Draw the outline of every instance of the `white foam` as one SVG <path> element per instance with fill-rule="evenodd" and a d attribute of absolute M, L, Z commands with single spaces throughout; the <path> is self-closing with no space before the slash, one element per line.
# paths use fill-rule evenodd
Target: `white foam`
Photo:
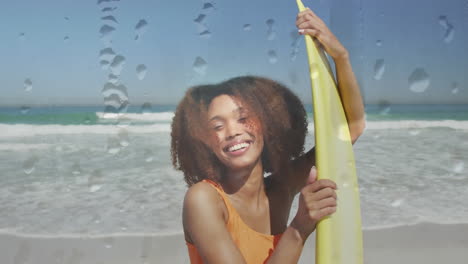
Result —
<path fill-rule="evenodd" d="M 434 128 L 439 127 L 456 129 L 463 130 L 468 130 L 468 121 L 448 120 L 429 121 L 417 120 L 400 120 L 398 121 L 366 121 L 366 130 L 378 130 L 393 129 L 397 129 Z M 313 131 L 314 127 L 311 122 L 308 127 L 308 131 Z"/>
<path fill-rule="evenodd" d="M 83 134 L 118 134 L 120 129 L 118 126 L 106 125 L 34 125 L 20 124 L 12 125 L 0 124 L 0 132 L 1 130 L 0 138 L 26 137 L 42 135 Z M 170 124 L 153 124 L 151 125 L 125 126 L 128 133 L 134 133 L 138 134 L 145 133 L 166 132 L 170 132 Z"/>
<path fill-rule="evenodd" d="M 2 143 L 4 144 L 0 144 L 0 151 L 8 151 L 6 150 L 13 151 L 23 151 L 35 149 L 45 149 L 50 147 L 52 145 L 48 144 L 33 144 L 15 143 Z"/>
<path fill-rule="evenodd" d="M 96 115 L 97 115 L 99 119 L 110 120 L 128 120 L 149 121 L 172 121 L 174 114 L 173 112 L 146 113 L 141 114 L 139 113 L 109 113 L 97 112 Z"/>
<path fill-rule="evenodd" d="M 136 125 L 124 125 L 120 126 L 108 125 L 40 125 L 18 124 L 13 125 L 7 124 L 0 124 L 0 138 L 23 137 L 42 135 L 73 134 L 117 134 L 120 128 L 125 127 L 128 133 L 134 133 L 138 134 L 145 133 L 166 132 L 170 132 L 170 123 L 162 123 L 158 124 Z M 430 121 L 404 120 L 406 121 L 368 121 L 366 124 L 366 130 L 402 129 L 427 128 L 442 127 L 463 130 L 468 130 L 468 121 L 456 121 L 452 120 Z M 308 127 L 308 131 L 314 131 L 314 126 L 312 122 Z M 144 118 L 144 114 L 135 114 L 135 118 Z M 155 117 L 150 114 L 149 118 L 161 118 L 158 120 L 163 120 L 163 116 Z M 167 112 L 165 118 L 167 119 L 172 113 Z"/>

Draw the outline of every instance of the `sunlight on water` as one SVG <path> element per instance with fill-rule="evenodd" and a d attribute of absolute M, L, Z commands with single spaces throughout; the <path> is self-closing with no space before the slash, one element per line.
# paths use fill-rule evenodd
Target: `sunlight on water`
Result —
<path fill-rule="evenodd" d="M 429 76 L 424 69 L 420 68 L 416 68 L 411 74 L 408 79 L 409 85 L 410 90 L 415 93 L 421 93 L 426 91 L 430 84 L 430 81 Z"/>
<path fill-rule="evenodd" d="M 382 77 L 385 71 L 385 66 L 384 59 L 377 59 L 374 66 L 374 79 L 377 80 L 381 80 Z"/>
<path fill-rule="evenodd" d="M 453 171 L 458 174 L 462 173 L 464 170 L 464 162 L 462 161 L 456 161 L 453 167 Z"/>
<path fill-rule="evenodd" d="M 392 208 L 393 207 L 399 207 L 403 204 L 404 200 L 405 199 L 398 199 L 394 201 L 391 203 Z"/>

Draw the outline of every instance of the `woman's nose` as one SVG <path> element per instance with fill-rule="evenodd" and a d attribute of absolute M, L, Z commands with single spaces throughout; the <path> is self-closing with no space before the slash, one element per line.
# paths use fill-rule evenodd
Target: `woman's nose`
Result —
<path fill-rule="evenodd" d="M 238 124 L 233 122 L 228 122 L 230 123 L 226 124 L 226 138 L 229 139 L 233 138 L 236 136 L 241 134 L 243 132 L 241 131 L 242 127 Z"/>

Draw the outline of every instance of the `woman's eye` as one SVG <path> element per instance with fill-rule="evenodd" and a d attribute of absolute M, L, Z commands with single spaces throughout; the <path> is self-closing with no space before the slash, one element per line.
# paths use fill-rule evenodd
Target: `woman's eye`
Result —
<path fill-rule="evenodd" d="M 218 125 L 213 127 L 214 129 L 214 130 L 218 131 L 222 129 L 222 125 Z"/>
<path fill-rule="evenodd" d="M 243 117 L 238 120 L 240 123 L 245 123 L 247 121 L 247 117 Z"/>

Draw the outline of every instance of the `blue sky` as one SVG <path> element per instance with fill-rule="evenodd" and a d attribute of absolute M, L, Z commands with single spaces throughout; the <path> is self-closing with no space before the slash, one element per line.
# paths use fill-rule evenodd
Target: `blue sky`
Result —
<path fill-rule="evenodd" d="M 6 1 L 0 10 L 0 30 L 2 37 L 0 44 L 0 56 L 4 63 L 0 64 L 0 105 L 75 104 L 103 104 L 104 96 L 101 91 L 108 80 L 110 69 L 101 69 L 99 52 L 107 47 L 126 59 L 117 81 L 125 85 L 130 103 L 135 105 L 147 102 L 154 104 L 176 104 L 187 88 L 195 84 L 216 82 L 239 75 L 256 74 L 276 79 L 286 84 L 306 102 L 310 101 L 310 90 L 303 38 L 295 42 L 293 33 L 297 9 L 295 1 L 240 0 L 236 1 L 163 0 L 105 1 L 52 0 L 38 1 Z M 304 0 L 305 4 L 314 10 L 331 28 L 350 51 L 355 72 L 360 82 L 366 103 L 468 103 L 468 53 L 464 47 L 468 42 L 468 1 L 460 0 L 427 2 L 422 0 L 407 1 L 401 0 L 391 1 L 354 0 L 312 1 Z M 104 24 L 115 28 L 106 40 L 101 39 L 99 31 Z M 141 63 L 148 69 L 142 81 L 138 77 L 136 69 Z M 206 67 L 193 69 L 197 57 L 206 62 Z M 140 20 L 145 20 L 147 24 L 141 32 L 134 29 Z M 111 11 L 101 12 L 105 7 L 117 9 Z M 118 23 L 112 21 L 105 16 L 112 16 Z M 32 86 L 24 88 L 30 80 Z"/>

